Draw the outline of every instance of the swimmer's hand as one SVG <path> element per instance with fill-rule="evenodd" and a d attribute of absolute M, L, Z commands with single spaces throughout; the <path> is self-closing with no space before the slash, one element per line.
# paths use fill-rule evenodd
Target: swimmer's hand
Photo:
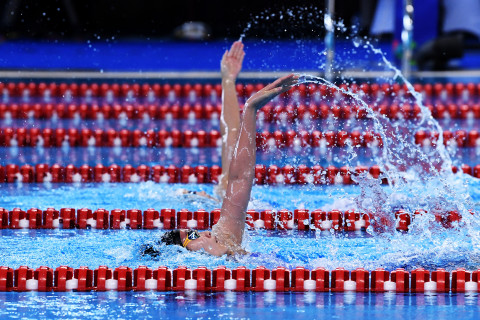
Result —
<path fill-rule="evenodd" d="M 254 107 L 256 111 L 261 108 L 276 96 L 289 90 L 294 86 L 298 84 L 299 75 L 291 74 L 286 76 L 285 76 L 278 79 L 272 83 L 266 86 L 262 89 L 253 95 L 246 101 L 245 105 L 250 107 Z"/>
<path fill-rule="evenodd" d="M 244 45 L 241 41 L 237 41 L 233 43 L 231 48 L 225 52 L 222 58 L 221 63 L 221 71 L 222 79 L 235 81 L 238 75 L 241 70 L 245 53 L 243 49 Z"/>

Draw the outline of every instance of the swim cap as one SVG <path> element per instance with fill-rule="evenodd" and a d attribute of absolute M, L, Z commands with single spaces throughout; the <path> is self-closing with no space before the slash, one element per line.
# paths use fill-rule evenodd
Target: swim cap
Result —
<path fill-rule="evenodd" d="M 182 246 L 182 243 L 180 235 L 180 230 L 173 230 L 165 233 L 162 237 L 160 241 L 163 243 L 165 243 L 167 245 L 177 245 Z"/>
<path fill-rule="evenodd" d="M 162 236 L 160 240 L 155 240 L 154 243 L 150 243 L 142 245 L 141 250 L 141 255 L 145 256 L 146 255 L 156 258 L 160 255 L 159 247 L 162 243 L 166 245 L 177 245 L 182 246 L 180 234 L 180 230 L 173 230 L 167 232 Z"/>

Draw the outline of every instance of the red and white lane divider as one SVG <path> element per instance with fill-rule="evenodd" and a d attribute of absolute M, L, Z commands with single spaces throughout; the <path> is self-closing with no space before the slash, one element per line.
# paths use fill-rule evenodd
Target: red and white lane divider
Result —
<path fill-rule="evenodd" d="M 189 98 L 193 100 L 200 98 L 220 99 L 222 89 L 220 84 L 172 84 L 168 83 L 164 84 L 150 84 L 146 83 L 142 84 L 94 83 L 86 84 L 88 83 L 49 83 L 49 84 L 42 82 L 38 83 L 10 82 L 8 83 L 0 83 L 0 91 L 4 96 L 15 97 L 42 97 L 47 100 L 53 97 L 73 98 L 71 97 L 93 98 L 97 97 L 106 98 L 148 98 L 152 99 L 163 98 L 167 98 L 171 100 L 183 98 Z"/>
<path fill-rule="evenodd" d="M 109 97 L 117 98 L 124 97 L 140 98 L 144 97 L 178 99 L 183 98 L 195 99 L 200 98 L 213 98 L 218 99 L 221 95 L 221 87 L 220 83 L 194 84 L 187 83 L 183 84 L 176 83 L 154 84 L 145 83 L 141 84 L 120 83 L 49 83 L 1 82 L 0 87 L 0 93 L 14 97 Z M 465 101 L 476 98 L 480 93 L 480 84 L 476 83 L 449 83 L 421 84 L 417 83 L 413 85 L 415 91 L 420 93 L 427 99 L 435 98 L 445 100 L 457 98 Z M 406 85 L 382 83 L 363 84 L 340 84 L 341 90 L 349 91 L 364 96 L 376 98 L 388 98 L 403 97 L 410 94 Z M 292 89 L 292 96 L 297 97 L 308 97 L 320 99 L 327 97 L 337 97 L 342 94 L 338 89 L 330 88 L 325 85 L 307 84 L 302 84 Z M 236 85 L 237 94 L 243 98 L 247 98 L 264 87 L 264 84 L 244 84 L 240 83 Z"/>
<path fill-rule="evenodd" d="M 67 119 L 120 119 L 129 120 L 133 119 L 150 120 L 159 120 L 188 119 L 192 120 L 199 119 L 219 119 L 221 112 L 221 104 L 200 103 L 188 104 L 190 103 L 172 105 L 166 104 L 159 105 L 153 104 L 146 105 L 138 104 L 128 104 L 124 105 L 118 104 L 101 104 L 103 105 L 93 104 L 89 105 L 85 104 L 78 105 L 73 103 L 67 104 L 29 104 L 25 103 L 19 104 L 0 104 L 0 119 L 18 118 L 19 119 L 50 119 L 54 118 Z"/>
<path fill-rule="evenodd" d="M 153 181 L 159 183 L 190 183 L 194 184 L 207 183 L 218 183 L 218 179 L 222 172 L 221 167 L 214 165 L 210 167 L 204 166 L 199 166 L 193 167 L 186 165 L 182 167 L 178 167 L 173 165 L 166 167 L 159 165 L 155 165 L 151 167 L 144 165 L 140 165 L 136 167 L 129 165 L 121 166 L 114 164 L 107 166 L 99 164 L 94 167 L 88 165 L 84 165 L 77 167 L 73 165 L 63 166 L 56 164 L 50 166 L 46 164 L 38 164 L 34 166 L 28 165 L 19 166 L 14 164 L 9 164 L 4 167 L 0 165 L 0 182 L 15 183 L 64 183 L 107 182 L 113 183 L 120 182 L 135 183 L 145 181 Z"/>
<path fill-rule="evenodd" d="M 162 266 L 154 269 L 144 266 L 140 266 L 134 269 L 126 266 L 122 266 L 112 269 L 105 266 L 100 266 L 93 270 L 86 267 L 73 268 L 66 266 L 61 266 L 54 269 L 44 266 L 33 269 L 23 265 L 15 269 L 5 266 L 0 266 L 0 292 L 51 291 L 63 292 L 68 291 L 183 291 L 194 290 L 204 292 L 222 292 L 226 291 L 255 292 L 275 291 L 280 292 L 375 292 L 422 293 L 426 292 L 451 293 L 479 292 L 480 270 L 471 271 L 461 268 L 449 272 L 442 268 L 431 271 L 419 268 L 409 272 L 401 268 L 389 272 L 382 268 L 371 271 L 360 268 L 350 271 L 343 268 L 337 268 L 330 271 L 321 267 L 310 270 L 299 266 L 291 271 L 282 266 L 271 270 L 261 266 L 251 269 L 242 266 L 232 269 L 220 266 L 210 270 L 203 266 L 192 269 L 182 266 L 172 269 Z"/>
<path fill-rule="evenodd" d="M 106 103 L 102 104 L 48 103 L 18 103 L 0 104 L 0 119 L 112 119 L 127 120 L 131 119 L 152 120 L 161 120 L 186 119 L 190 120 L 205 119 L 219 119 L 221 112 L 221 103 L 194 102 L 193 103 L 133 104 L 110 104 Z M 367 111 L 358 106 L 342 105 L 330 105 L 324 102 L 319 104 L 301 104 L 295 105 L 269 104 L 260 109 L 259 120 L 266 122 L 293 122 L 297 120 L 312 120 L 333 118 L 338 119 L 366 119 Z M 480 104 L 467 103 L 461 104 L 451 103 L 445 104 L 435 103 L 425 105 L 436 119 L 480 119 Z M 371 109 L 376 113 L 387 117 L 393 120 L 404 119 L 417 119 L 421 114 L 421 109 L 418 105 L 386 103 L 382 103 L 378 105 L 370 105 Z"/>
<path fill-rule="evenodd" d="M 194 228 L 201 230 L 209 229 L 220 220 L 221 210 L 216 208 L 210 212 L 202 209 L 193 212 L 186 209 L 177 210 L 173 209 L 163 209 L 159 211 L 152 208 L 143 211 L 138 209 L 115 209 L 111 210 L 101 209 L 94 210 L 86 208 L 63 208 L 59 210 L 52 208 L 44 210 L 32 208 L 25 211 L 19 208 L 9 210 L 0 207 L 0 229 L 55 229 L 59 228 L 68 229 L 173 229 L 177 228 L 181 229 Z M 296 209 L 292 211 L 284 210 L 247 210 L 246 223 L 250 229 L 317 231 L 332 231 L 345 232 L 365 230 L 372 224 L 383 227 L 393 227 L 393 223 L 398 231 L 407 232 L 411 223 L 418 217 L 426 214 L 426 210 L 416 210 L 413 214 L 400 209 L 395 214 L 395 222 L 389 222 L 386 218 L 376 217 L 372 214 L 351 210 L 344 211 L 336 210 L 326 211 L 318 209 L 311 211 L 304 209 Z M 435 222 L 446 228 L 457 226 L 463 217 L 458 211 L 434 212 Z"/>
<path fill-rule="evenodd" d="M 186 165 L 182 167 L 178 167 L 171 165 L 167 167 L 157 165 L 150 167 L 141 164 L 136 168 L 130 165 L 122 167 L 114 164 L 107 167 L 99 164 L 94 167 L 83 165 L 79 167 L 68 165 L 64 167 L 57 164 L 50 166 L 43 164 L 39 164 L 34 167 L 30 165 L 21 166 L 10 164 L 4 167 L 0 165 L 0 182 L 15 183 L 57 183 L 122 182 L 131 182 L 152 181 L 162 183 L 218 183 L 218 178 L 221 173 L 221 168 L 215 165 L 211 167 L 201 166 L 193 167 Z M 288 165 L 284 167 L 260 165 L 256 165 L 255 170 L 256 184 L 266 184 L 270 185 L 283 184 L 344 184 L 348 185 L 355 183 L 352 177 L 365 172 L 372 178 L 379 179 L 382 173 L 379 167 L 375 165 L 369 168 L 364 166 L 358 166 L 354 168 L 329 166 L 325 168 L 317 165 L 311 168 L 303 165 L 296 167 Z M 460 170 L 467 174 L 480 178 L 480 164 L 472 168 L 467 165 L 463 165 Z M 452 171 L 457 172 L 459 168 L 453 167 Z M 382 183 L 386 183 L 386 179 L 382 179 Z"/>
<path fill-rule="evenodd" d="M 0 183 L 121 183 L 136 183 L 146 181 L 153 181 L 157 183 L 186 183 L 193 184 L 218 183 L 222 170 L 220 166 L 216 165 L 209 167 L 201 165 L 194 167 L 187 165 L 179 167 L 173 165 L 167 166 L 155 165 L 151 167 L 144 165 L 135 166 L 129 165 L 121 166 L 114 164 L 107 166 L 100 164 L 93 167 L 88 165 L 76 166 L 72 165 L 62 166 L 58 164 L 49 165 L 45 164 L 38 164 L 34 166 L 26 164 L 21 166 L 14 164 L 8 164 L 0 167 Z M 310 167 L 303 165 L 296 167 L 289 165 L 282 167 L 274 165 L 267 166 L 258 164 L 255 168 L 255 183 L 259 185 L 288 185 L 292 184 L 307 185 L 347 185 L 356 184 L 355 177 L 365 174 L 369 177 L 375 179 L 382 179 L 382 183 L 387 183 L 387 179 L 382 176 L 382 171 L 378 165 L 371 166 L 341 167 L 330 166 L 324 167 L 317 165 Z M 459 168 L 453 166 L 451 171 L 455 173 L 460 171 L 480 179 L 480 165 L 473 166 L 463 165 Z"/>
<path fill-rule="evenodd" d="M 129 130 L 125 129 L 119 130 L 110 129 L 105 130 L 50 128 L 43 129 L 33 128 L 0 128 L 0 147 L 140 147 L 157 147 L 161 148 L 170 147 L 197 148 L 214 147 L 221 147 L 221 133 L 215 129 L 208 132 L 203 130 L 195 131 L 190 130 L 182 131 L 174 129 L 170 131 L 165 130 L 153 131 Z M 342 147 L 352 146 L 357 148 L 364 147 L 368 148 L 383 147 L 382 137 L 377 133 L 369 131 L 364 132 L 358 131 L 349 132 L 345 131 L 329 131 L 323 132 L 316 130 L 312 132 L 303 131 L 297 132 L 293 130 L 283 131 L 278 130 L 273 132 L 256 132 L 256 139 L 257 148 L 267 150 L 274 148 L 303 148 L 308 147 L 319 148 Z M 443 132 L 443 144 L 452 147 L 480 147 L 480 132 L 476 130 L 467 131 L 463 130 L 451 131 L 447 130 Z M 419 131 L 415 133 L 415 143 L 425 147 L 435 146 L 438 142 L 440 133 Z"/>
<path fill-rule="evenodd" d="M 216 130 L 212 130 L 208 132 L 202 130 L 195 132 L 188 130 L 182 132 L 175 129 L 170 131 L 162 130 L 158 131 L 150 130 L 145 131 L 123 129 L 118 131 L 113 129 L 106 130 L 76 129 L 72 128 L 68 129 L 59 128 L 55 129 L 21 128 L 16 129 L 10 128 L 2 128 L 0 131 L 0 146 L 7 147 L 77 147 L 184 147 L 198 147 L 202 148 L 207 147 L 221 147 L 221 137 L 220 132 Z"/>

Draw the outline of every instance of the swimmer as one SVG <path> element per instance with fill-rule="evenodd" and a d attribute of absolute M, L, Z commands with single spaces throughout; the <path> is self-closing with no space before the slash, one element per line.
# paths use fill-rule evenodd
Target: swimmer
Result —
<path fill-rule="evenodd" d="M 176 190 L 175 194 L 180 195 L 187 195 L 200 196 L 205 198 L 216 202 L 220 202 L 220 200 L 216 198 L 211 196 L 207 193 L 204 191 L 194 191 L 182 188 Z"/>
<path fill-rule="evenodd" d="M 222 166 L 222 174 L 219 178 L 219 183 L 215 189 L 216 198 L 215 198 L 202 191 L 195 194 L 218 202 L 222 202 L 228 182 L 228 174 L 233 151 L 237 140 L 240 123 L 240 113 L 236 87 L 236 82 L 238 75 L 242 69 L 243 61 L 245 55 L 243 42 L 237 41 L 232 44 L 230 50 L 226 50 L 221 60 L 222 100 L 222 107 L 220 119 L 220 131 L 222 139 L 222 148 L 221 152 Z M 190 194 L 193 192 L 182 188 L 184 194 Z"/>
<path fill-rule="evenodd" d="M 203 250 L 207 253 L 215 256 L 243 254 L 242 243 L 245 228 L 246 212 L 249 201 L 254 179 L 254 172 L 256 161 L 256 119 L 257 111 L 275 97 L 289 90 L 298 83 L 298 76 L 291 74 L 278 79 L 250 97 L 245 104 L 243 115 L 235 146 L 232 150 L 228 173 L 228 182 L 221 209 L 220 219 L 212 231 L 200 232 L 193 230 L 174 230 L 165 233 L 160 241 L 167 245 L 179 245 L 191 251 Z M 147 245 L 142 253 L 158 257 L 159 252 L 152 245 Z"/>

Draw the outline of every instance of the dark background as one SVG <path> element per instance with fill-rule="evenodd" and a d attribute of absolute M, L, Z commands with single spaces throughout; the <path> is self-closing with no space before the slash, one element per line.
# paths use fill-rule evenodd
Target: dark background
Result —
<path fill-rule="evenodd" d="M 0 3 L 1 33 L 7 39 L 27 38 L 42 39 L 75 39 L 108 38 L 172 38 L 175 28 L 189 21 L 202 21 L 210 28 L 211 39 L 234 38 L 239 36 L 248 23 L 254 20 L 254 16 L 269 10 L 273 13 L 285 8 L 304 7 L 312 13 L 311 24 L 293 20 L 287 22 L 291 30 L 295 29 L 295 35 L 313 38 L 323 35 L 323 18 L 315 8 L 323 9 L 326 2 L 321 0 L 275 1 L 256 1 L 248 0 L 242 1 L 212 0 L 208 1 L 192 0 L 153 1 L 145 0 L 128 1 L 124 0 L 86 0 L 82 1 L 66 0 L 33 1 L 29 0 L 7 0 Z M 336 0 L 336 18 L 342 18 L 348 26 L 355 21 L 363 26 L 369 23 L 361 21 L 362 12 L 372 7 L 364 3 L 375 3 L 375 1 L 366 1 L 361 5 L 361 0 Z M 288 30 L 279 30 L 281 24 L 272 19 L 268 22 L 264 20 L 251 28 L 246 37 L 261 35 L 265 38 L 289 38 L 293 34 Z"/>

